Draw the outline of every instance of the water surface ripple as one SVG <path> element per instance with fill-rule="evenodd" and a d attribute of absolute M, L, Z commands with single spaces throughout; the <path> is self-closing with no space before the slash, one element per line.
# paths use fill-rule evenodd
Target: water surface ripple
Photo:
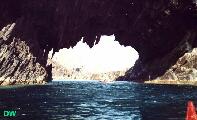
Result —
<path fill-rule="evenodd" d="M 57 81 L 45 85 L 23 86 L 7 88 L 1 87 L 0 90 L 0 115 L 1 119 L 6 120 L 11 118 L 3 117 L 3 110 L 17 110 L 17 116 L 11 119 L 22 120 L 184 120 L 186 112 L 186 105 L 188 100 L 192 100 L 197 104 L 197 87 L 188 86 L 164 85 L 150 85 L 140 84 L 128 82 L 116 82 L 108 84 L 101 83 L 96 81 Z"/>

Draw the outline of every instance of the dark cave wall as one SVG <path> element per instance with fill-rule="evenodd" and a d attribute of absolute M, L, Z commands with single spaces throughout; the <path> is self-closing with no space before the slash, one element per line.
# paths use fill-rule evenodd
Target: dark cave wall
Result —
<path fill-rule="evenodd" d="M 2 0 L 0 6 L 0 29 L 6 26 L 7 24 L 16 23 L 16 27 L 12 33 L 10 39 L 14 37 L 26 41 L 32 54 L 37 58 L 37 62 L 45 67 L 48 53 L 53 47 L 55 51 L 57 51 L 62 48 L 73 46 L 83 37 L 85 42 L 87 42 L 92 47 L 96 39 L 97 43 L 101 35 L 109 35 L 114 34 L 116 38 L 122 45 L 134 47 L 139 53 L 140 57 L 134 68 L 135 73 L 139 72 L 140 67 L 150 63 L 155 60 L 162 58 L 167 55 L 182 42 L 182 44 L 189 41 L 191 48 L 196 47 L 197 43 L 196 36 L 197 27 L 196 4 L 191 0 L 126 0 L 54 0 Z M 174 56 L 172 61 L 176 61 L 184 52 L 189 51 L 186 49 L 181 50 Z M 173 63 L 166 63 L 167 64 L 163 71 L 169 67 Z M 144 77 L 139 79 L 146 79 L 147 75 Z M 128 79 L 133 79 L 132 77 L 128 77 Z M 188 35 L 189 32 L 193 35 Z M 135 77 L 136 80 L 139 77 Z"/>

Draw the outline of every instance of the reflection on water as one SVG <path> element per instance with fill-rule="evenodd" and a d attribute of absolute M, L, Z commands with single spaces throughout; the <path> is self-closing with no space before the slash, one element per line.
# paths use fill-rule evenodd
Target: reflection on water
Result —
<path fill-rule="evenodd" d="M 156 85 L 147 85 L 134 83 L 124 82 L 118 82 L 107 84 L 102 83 L 94 81 L 71 81 L 59 82 L 55 81 L 47 85 L 38 86 L 27 86 L 8 88 L 0 88 L 0 117 L 4 119 L 8 119 L 5 117 L 3 117 L 3 110 L 17 110 L 17 116 L 13 119 L 27 120 L 31 119 L 36 120 L 67 120 L 71 119 L 76 120 L 142 120 L 169 120 L 173 119 L 178 120 L 184 120 L 185 116 L 186 105 L 188 100 L 194 100 L 195 103 L 197 103 L 197 87 L 185 86 L 178 86 Z"/>

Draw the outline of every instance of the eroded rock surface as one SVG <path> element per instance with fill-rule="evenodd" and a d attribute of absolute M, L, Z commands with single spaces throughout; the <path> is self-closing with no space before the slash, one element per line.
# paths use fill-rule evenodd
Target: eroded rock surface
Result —
<path fill-rule="evenodd" d="M 155 79 L 166 80 L 186 80 L 197 81 L 197 48 L 195 48 L 191 51 L 186 53 L 181 57 L 178 60 L 172 67 L 165 72 L 165 74 Z"/>
<path fill-rule="evenodd" d="M 45 67 L 38 63 L 37 58 L 31 53 L 29 45 L 24 41 L 20 40 L 20 38 L 16 38 L 11 36 L 12 31 L 13 32 L 15 25 L 15 23 L 11 24 L 10 24 L 3 28 L 0 32 L 0 85 L 4 85 L 23 84 L 42 84 L 47 82 L 48 73 L 46 72 Z"/>
<path fill-rule="evenodd" d="M 171 52 L 167 54 L 163 57 L 159 59 L 155 59 L 145 64 L 144 64 L 138 60 L 133 68 L 127 71 L 125 76 L 122 77 L 122 80 L 131 80 L 140 82 L 149 81 L 150 84 L 152 79 L 154 83 L 170 83 L 168 84 L 180 82 L 181 84 L 181 80 L 185 85 L 185 81 L 192 82 L 197 82 L 197 48 L 192 48 L 191 45 L 191 41 L 183 41 L 186 39 L 182 39 L 184 40 L 174 48 Z"/>
<path fill-rule="evenodd" d="M 2 0 L 0 6 L 1 15 L 0 16 L 0 29 L 1 29 L 9 24 L 8 31 L 3 30 L 0 34 L 4 40 L 1 44 L 1 48 L 10 48 L 5 46 L 6 45 L 10 46 L 14 39 L 18 43 L 23 40 L 30 49 L 30 53 L 37 58 L 37 63 L 42 66 L 49 75 L 52 68 L 46 66 L 48 52 L 53 48 L 55 52 L 62 48 L 73 46 L 84 37 L 84 40 L 88 45 L 93 46 L 95 42 L 97 43 L 101 35 L 110 35 L 114 34 L 117 40 L 123 45 L 135 47 L 139 54 L 139 58 L 132 70 L 129 70 L 126 75 L 124 80 L 141 82 L 148 79 L 155 79 L 160 76 L 164 75 L 166 71 L 174 65 L 180 57 L 193 48 L 197 47 L 197 8 L 196 1 L 192 0 L 50 0 L 20 0 L 16 1 L 12 0 Z M 2 60 L 0 62 L 5 64 L 4 61 L 9 63 L 9 60 Z M 31 66 L 25 66 L 24 70 L 28 69 Z M 181 46 L 186 46 L 186 48 L 181 49 Z M 12 53 L 10 49 L 9 52 L 4 54 Z M 5 72 L 0 75 L 4 76 Z M 15 30 L 11 30 L 13 26 Z M 42 77 L 41 70 L 40 69 L 40 74 Z M 24 74 L 29 75 L 25 71 Z M 21 73 L 20 76 L 24 76 Z"/>
<path fill-rule="evenodd" d="M 192 49 L 194 50 L 189 51 L 183 55 L 183 56 L 179 58 L 177 62 L 172 66 L 162 75 L 158 77 L 154 80 L 145 81 L 145 83 L 158 84 L 184 84 L 193 85 L 197 85 L 197 48 Z"/>

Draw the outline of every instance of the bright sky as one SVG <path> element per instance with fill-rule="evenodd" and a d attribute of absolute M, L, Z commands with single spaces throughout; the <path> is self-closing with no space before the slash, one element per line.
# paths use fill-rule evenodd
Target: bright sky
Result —
<path fill-rule="evenodd" d="M 80 42 L 79 41 L 75 47 L 67 49 L 66 48 L 62 49 L 54 55 L 53 60 L 64 66 L 69 69 L 82 67 L 83 65 L 83 69 L 89 72 L 97 73 L 100 72 L 118 71 L 127 69 L 133 66 L 135 62 L 138 58 L 138 54 L 136 50 L 131 47 L 125 47 L 120 45 L 118 41 L 115 41 L 115 37 L 116 36 L 113 35 L 109 36 L 101 36 L 101 38 L 98 44 L 97 44 L 91 48 L 85 43 L 83 43 L 83 38 Z"/>

